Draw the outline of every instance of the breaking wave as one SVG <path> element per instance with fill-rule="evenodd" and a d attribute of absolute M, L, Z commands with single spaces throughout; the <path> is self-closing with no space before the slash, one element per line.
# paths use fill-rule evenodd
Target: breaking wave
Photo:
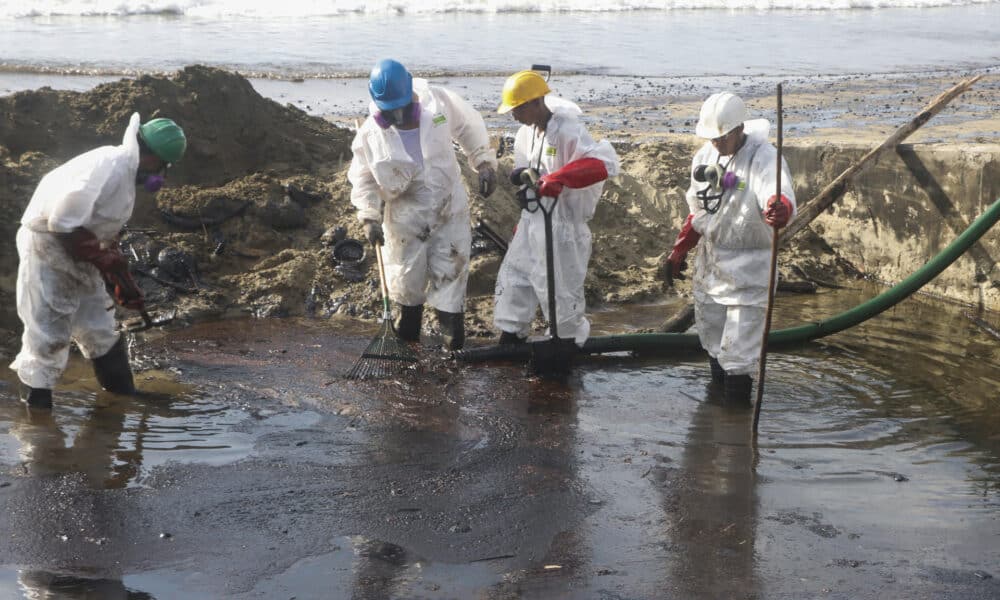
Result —
<path fill-rule="evenodd" d="M 63 17 L 121 17 L 148 15 L 171 17 L 212 18 L 322 17 L 383 15 L 471 13 L 602 12 L 697 10 L 794 10 L 813 11 L 948 7 L 983 4 L 1000 4 L 1000 0 L 532 0 L 427 0 L 416 2 L 402 2 L 398 0 L 284 0 L 278 3 L 271 0 L 38 0 L 31 2 L 3 0 L 0 4 L 0 18 Z"/>

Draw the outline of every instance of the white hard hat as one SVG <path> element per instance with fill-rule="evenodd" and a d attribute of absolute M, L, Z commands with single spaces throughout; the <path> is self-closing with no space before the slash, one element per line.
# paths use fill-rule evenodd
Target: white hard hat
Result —
<path fill-rule="evenodd" d="M 721 92 L 711 96 L 702 104 L 699 120 L 696 127 L 696 135 L 705 139 L 714 139 L 725 135 L 748 119 L 748 115 L 745 103 L 741 98 L 729 92 Z"/>

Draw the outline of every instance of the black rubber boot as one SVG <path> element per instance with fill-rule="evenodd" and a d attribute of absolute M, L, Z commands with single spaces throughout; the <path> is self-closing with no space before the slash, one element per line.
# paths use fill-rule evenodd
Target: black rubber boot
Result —
<path fill-rule="evenodd" d="M 517 334 L 509 332 L 502 331 L 498 341 L 498 345 L 513 345 L 522 344 L 526 342 L 526 338 L 519 337 Z"/>
<path fill-rule="evenodd" d="M 746 374 L 735 375 L 730 374 L 725 377 L 724 385 L 725 397 L 725 402 L 730 405 L 737 406 L 750 406 L 751 402 L 750 396 L 753 382 L 750 375 Z"/>
<path fill-rule="evenodd" d="M 436 315 L 442 331 L 445 347 L 450 350 L 459 350 L 463 348 L 465 336 L 464 319 L 464 312 L 452 313 L 435 309 Z"/>
<path fill-rule="evenodd" d="M 53 405 L 52 398 L 52 392 L 50 389 L 38 388 L 33 388 L 21 382 L 19 389 L 21 400 L 27 404 L 30 408 L 37 409 L 51 409 Z"/>
<path fill-rule="evenodd" d="M 132 372 L 130 367 L 125 337 L 121 335 L 114 346 L 104 355 L 92 361 L 96 377 L 102 388 L 110 392 L 122 394 L 134 394 L 135 390 Z"/>
<path fill-rule="evenodd" d="M 419 342 L 422 323 L 423 305 L 412 306 L 400 305 L 400 316 L 396 321 L 395 326 L 397 333 L 401 339 L 412 342 Z"/>
<path fill-rule="evenodd" d="M 726 376 L 726 372 L 721 366 L 717 359 L 713 357 L 709 357 L 709 361 L 711 373 L 712 381 L 720 384 L 724 382 Z"/>

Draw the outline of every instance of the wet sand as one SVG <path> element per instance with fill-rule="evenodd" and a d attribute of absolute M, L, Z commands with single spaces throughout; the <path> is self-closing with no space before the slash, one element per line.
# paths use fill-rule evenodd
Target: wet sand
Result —
<path fill-rule="evenodd" d="M 1000 119 L 995 108 L 1000 105 L 1000 67 L 972 70 L 776 78 L 750 75 L 737 77 L 654 77 L 554 75 L 550 82 L 555 93 L 580 104 L 593 128 L 614 139 L 641 142 L 673 134 L 692 135 L 701 101 L 715 91 L 729 89 L 745 97 L 754 115 L 774 120 L 776 83 L 783 82 L 786 139 L 800 137 L 836 143 L 870 143 L 880 141 L 917 114 L 931 100 L 960 81 L 976 74 L 984 78 L 908 139 L 908 143 L 991 143 L 1000 137 Z M 256 90 L 264 96 L 350 128 L 367 113 L 366 81 L 358 78 L 293 80 L 250 79 Z M 511 118 L 495 114 L 504 78 L 493 76 L 469 77 L 431 77 L 431 82 L 453 88 L 482 111 L 489 127 L 498 132 L 517 129 Z M 57 89 L 84 91 L 115 78 L 105 77 L 7 73 L 0 75 L 0 95 L 47 86 Z"/>
<path fill-rule="evenodd" d="M 967 77 L 981 74 L 984 78 L 908 139 L 908 143 L 991 143 L 1000 137 L 1000 118 L 995 109 L 1000 103 L 1000 77 L 996 68 L 971 71 L 846 76 L 777 78 L 760 76 L 696 78 L 554 76 L 550 82 L 554 92 L 580 104 L 593 128 L 614 140 L 642 142 L 675 134 L 692 135 L 702 100 L 713 92 L 729 89 L 745 97 L 753 116 L 774 120 L 776 83 L 782 82 L 785 114 L 786 139 L 800 138 L 833 143 L 877 143 L 910 120 L 933 99 Z M 297 84 L 271 80 L 254 80 L 254 86 L 264 95 L 351 127 L 355 118 L 363 117 L 368 107 L 363 80 L 314 80 Z M 483 112 L 491 129 L 502 131 L 517 129 L 510 117 L 495 114 L 503 78 L 479 77 L 432 80 L 458 91 Z"/>

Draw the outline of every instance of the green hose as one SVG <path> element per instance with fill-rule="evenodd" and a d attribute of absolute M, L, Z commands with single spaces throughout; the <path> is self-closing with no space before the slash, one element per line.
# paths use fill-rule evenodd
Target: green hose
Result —
<path fill-rule="evenodd" d="M 928 283 L 954 262 L 985 234 L 1000 218 L 1000 199 L 998 199 L 945 249 L 900 283 L 872 299 L 840 314 L 823 321 L 770 332 L 768 339 L 768 348 L 794 345 L 816 339 L 848 329 L 870 319 L 900 302 Z M 660 353 L 680 351 L 702 351 L 697 334 L 671 333 L 642 333 L 589 337 L 581 351 L 588 354 L 595 354 L 628 351 L 638 353 Z M 465 362 L 479 362 L 489 360 L 527 360 L 531 353 L 531 343 L 513 346 L 495 346 L 458 351 L 454 355 L 456 359 Z"/>

